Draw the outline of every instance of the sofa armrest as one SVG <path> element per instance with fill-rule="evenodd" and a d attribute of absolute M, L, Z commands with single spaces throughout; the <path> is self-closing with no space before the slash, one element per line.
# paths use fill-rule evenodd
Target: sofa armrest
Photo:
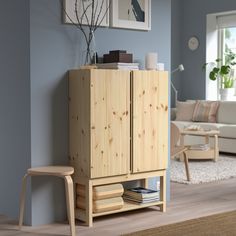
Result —
<path fill-rule="evenodd" d="M 175 120 L 176 118 L 176 113 L 177 109 L 175 108 L 171 108 L 171 120 Z"/>

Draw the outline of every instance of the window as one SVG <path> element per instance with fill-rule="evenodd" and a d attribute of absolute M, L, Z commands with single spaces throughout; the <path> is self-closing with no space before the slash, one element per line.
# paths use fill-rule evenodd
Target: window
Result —
<path fill-rule="evenodd" d="M 224 64 L 227 59 L 226 55 L 231 52 L 235 53 L 236 55 L 236 27 L 231 27 L 233 28 L 228 28 L 220 29 L 219 31 L 219 35 L 220 39 L 219 42 L 219 55 L 223 60 L 223 62 Z"/>
<path fill-rule="evenodd" d="M 233 54 L 232 53 L 236 54 L 236 12 L 227 12 L 223 13 L 211 14 L 207 15 L 207 42 L 206 49 L 207 47 L 206 58 L 206 62 L 214 62 L 217 58 L 221 58 L 223 60 L 219 63 L 225 64 L 229 57 L 229 53 Z M 209 72 L 208 70 L 206 73 L 206 99 L 212 100 L 216 100 L 221 99 L 220 92 L 220 88 L 224 87 L 220 81 L 210 81 L 208 76 Z M 232 76 L 236 77 L 236 65 L 235 68 L 232 72 Z M 236 94 L 229 99 L 231 100 L 236 100 Z M 233 87 L 236 88 L 236 80 Z"/>
<path fill-rule="evenodd" d="M 218 35 L 219 33 L 218 46 L 218 50 L 219 58 L 221 58 L 222 59 L 221 64 L 226 64 L 229 59 L 229 55 L 234 55 L 234 53 L 236 57 L 236 27 L 230 27 L 232 28 L 227 28 L 219 29 Z M 226 100 L 236 100 L 235 92 L 236 84 L 236 80 L 233 85 L 234 90 L 234 96 L 231 97 Z M 233 70 L 231 71 L 231 75 L 234 79 L 236 76 L 235 72 L 236 70 L 236 66 L 232 66 Z M 219 89 L 221 88 L 221 84 L 218 84 L 219 87 L 217 88 Z"/>

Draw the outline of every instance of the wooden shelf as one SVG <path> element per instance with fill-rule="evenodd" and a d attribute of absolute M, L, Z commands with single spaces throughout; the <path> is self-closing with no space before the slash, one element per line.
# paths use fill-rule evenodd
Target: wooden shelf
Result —
<path fill-rule="evenodd" d="M 124 206 L 120 209 L 112 211 L 110 211 L 99 213 L 95 213 L 94 212 L 93 217 L 103 216 L 104 215 L 118 213 L 126 211 L 128 211 L 144 208 L 152 206 L 155 206 L 163 204 L 163 202 L 162 201 L 159 201 L 155 202 L 142 204 L 138 204 L 129 202 L 124 202 Z"/>
<path fill-rule="evenodd" d="M 186 153 L 188 157 L 188 159 L 214 159 L 215 157 L 215 149 L 211 148 L 207 150 L 187 150 Z"/>
<path fill-rule="evenodd" d="M 135 210 L 148 207 L 162 205 L 163 203 L 163 201 L 159 201 L 148 203 L 142 204 L 138 204 L 124 201 L 124 205 L 121 209 L 110 211 L 103 212 L 99 213 L 92 213 L 93 217 L 97 217 L 112 214 L 119 213 L 127 211 Z M 75 211 L 75 216 L 81 215 L 85 214 L 85 211 L 77 208 Z M 78 218 L 80 217 L 75 217 Z"/>

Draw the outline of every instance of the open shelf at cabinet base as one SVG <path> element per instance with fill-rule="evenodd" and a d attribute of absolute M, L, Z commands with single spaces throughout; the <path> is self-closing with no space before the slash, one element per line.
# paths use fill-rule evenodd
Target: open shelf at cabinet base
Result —
<path fill-rule="evenodd" d="M 148 207 L 155 206 L 163 205 L 163 201 L 152 202 L 150 203 L 140 204 L 128 202 L 127 203 L 125 200 L 124 205 L 121 209 L 109 211 L 98 213 L 93 213 L 92 215 L 93 217 L 97 217 L 112 214 L 119 213 L 127 211 L 135 210 Z M 85 212 L 86 211 L 82 209 L 76 208 L 75 213 L 75 218 L 79 220 L 84 220 Z"/>

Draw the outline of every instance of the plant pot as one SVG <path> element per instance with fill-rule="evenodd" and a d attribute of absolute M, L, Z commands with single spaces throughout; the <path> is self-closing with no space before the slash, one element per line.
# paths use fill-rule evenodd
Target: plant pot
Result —
<path fill-rule="evenodd" d="M 233 96 L 234 98 L 235 92 L 235 88 L 223 88 L 225 89 L 220 89 L 220 96 L 221 100 L 225 101 L 230 100 L 232 100 Z"/>

